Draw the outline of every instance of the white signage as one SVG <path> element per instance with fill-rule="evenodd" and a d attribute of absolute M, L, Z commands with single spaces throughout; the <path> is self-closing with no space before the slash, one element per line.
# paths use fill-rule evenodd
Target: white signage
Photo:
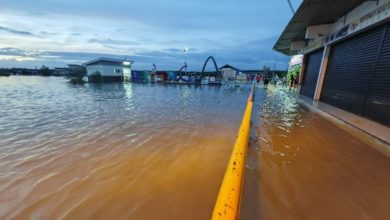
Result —
<path fill-rule="evenodd" d="M 339 30 L 327 39 L 327 42 L 330 42 L 351 34 L 355 32 L 363 29 L 380 21 L 390 18 L 390 2 L 381 5 L 373 9 L 373 10 L 354 20 L 349 24 L 345 26 Z"/>

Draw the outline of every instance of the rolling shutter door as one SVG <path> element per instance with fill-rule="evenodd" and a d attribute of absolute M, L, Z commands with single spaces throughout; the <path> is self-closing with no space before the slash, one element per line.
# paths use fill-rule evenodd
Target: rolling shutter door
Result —
<path fill-rule="evenodd" d="M 387 125 L 390 125 L 390 24 L 388 24 L 383 31 L 384 31 L 384 37 L 375 69 L 374 75 L 373 75 L 369 91 L 367 95 L 366 105 L 365 107 L 364 116 Z"/>
<path fill-rule="evenodd" d="M 356 114 L 363 115 L 364 104 L 369 87 L 369 83 L 375 66 L 382 36 L 383 35 L 382 28 L 376 28 L 354 37 L 333 46 L 330 53 L 329 59 L 320 100 L 327 103 Z"/>
<path fill-rule="evenodd" d="M 306 70 L 304 75 L 303 76 L 303 82 L 300 91 L 301 94 L 310 98 L 313 99 L 317 83 L 320 68 L 323 55 L 323 49 L 317 51 L 307 55 Z"/>

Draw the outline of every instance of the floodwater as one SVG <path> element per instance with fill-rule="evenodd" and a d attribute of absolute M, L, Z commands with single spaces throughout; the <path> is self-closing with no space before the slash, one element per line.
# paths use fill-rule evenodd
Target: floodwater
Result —
<path fill-rule="evenodd" d="M 209 219 L 216 199 L 221 181 L 233 146 L 250 88 L 169 86 L 132 84 L 111 84 L 76 86 L 68 84 L 64 78 L 13 76 L 0 79 L 0 219 L 197 219 Z M 253 132 L 250 143 L 241 213 L 241 219 L 387 219 L 390 215 L 390 159 L 300 104 L 291 96 L 282 91 L 259 88 L 256 92 L 253 117 Z"/>
<path fill-rule="evenodd" d="M 277 220 L 282 219 L 301 220 L 310 219 L 321 220 L 338 219 L 342 220 L 349 219 L 357 220 L 361 219 L 386 220 L 390 218 L 390 159 L 327 120 L 297 102 L 292 96 L 281 90 L 270 89 L 266 91 L 258 89 L 256 95 L 257 100 L 253 117 L 256 121 L 254 129 L 258 137 L 251 140 L 249 151 L 242 210 L 241 215 L 243 220 L 254 219 Z"/>
<path fill-rule="evenodd" d="M 0 80 L 0 219 L 197 219 L 209 219 L 241 119 L 250 88 L 166 86 L 159 85 L 115 84 L 75 86 L 68 84 L 64 78 L 48 77 L 11 76 Z"/>

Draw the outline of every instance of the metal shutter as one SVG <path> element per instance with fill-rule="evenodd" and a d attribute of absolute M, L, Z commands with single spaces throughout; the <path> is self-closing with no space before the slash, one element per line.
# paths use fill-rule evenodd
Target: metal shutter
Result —
<path fill-rule="evenodd" d="M 368 92 L 363 115 L 374 120 L 385 124 L 390 126 L 390 24 L 386 25 L 383 30 L 383 37 L 382 44 L 376 65 L 374 73 L 371 80 L 370 88 Z"/>
<path fill-rule="evenodd" d="M 323 49 L 317 51 L 307 55 L 305 56 L 307 57 L 305 74 L 303 76 L 303 82 L 300 91 L 301 94 L 305 96 L 309 97 L 313 99 L 317 83 L 320 68 L 323 55 Z"/>
<path fill-rule="evenodd" d="M 362 115 L 364 110 L 364 104 L 369 87 L 371 76 L 374 70 L 381 41 L 383 34 L 383 27 L 373 29 L 339 43 L 333 46 L 330 53 L 329 60 L 320 100 L 324 102 L 357 114 Z"/>

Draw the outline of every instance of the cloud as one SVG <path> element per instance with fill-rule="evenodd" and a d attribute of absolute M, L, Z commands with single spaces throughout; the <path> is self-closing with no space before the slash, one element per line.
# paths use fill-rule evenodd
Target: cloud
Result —
<path fill-rule="evenodd" d="M 13 29 L 6 27 L 0 26 L 0 30 L 10 33 L 15 34 L 21 35 L 32 36 L 33 34 L 33 33 L 26 31 L 21 31 Z"/>
<path fill-rule="evenodd" d="M 134 41 L 124 40 L 115 40 L 108 38 L 92 38 L 88 40 L 88 43 L 96 43 L 104 45 L 139 45 L 139 43 Z"/>
<path fill-rule="evenodd" d="M 81 64 L 89 60 L 99 57 L 105 57 L 121 59 L 127 57 L 135 62 L 134 69 L 151 69 L 152 63 L 155 63 L 159 69 L 166 70 L 175 70 L 180 68 L 183 64 L 185 55 L 183 50 L 175 48 L 158 50 L 141 50 L 130 53 L 117 54 L 88 52 L 72 52 L 50 51 L 30 51 L 14 48 L 0 48 L 0 61 L 2 56 L 8 60 L 12 59 L 17 60 L 30 60 L 30 62 L 26 62 L 24 67 L 39 66 L 43 65 L 54 67 L 59 65 L 64 66 L 70 63 Z M 200 70 L 208 56 L 213 55 L 219 66 L 226 64 L 230 64 L 240 69 L 262 69 L 264 65 L 272 67 L 276 63 L 276 68 L 283 70 L 287 69 L 287 63 L 289 58 L 273 51 L 261 51 L 263 44 L 253 44 L 253 42 L 249 42 L 245 44 L 220 51 L 215 50 L 209 51 L 201 51 L 193 50 L 187 53 L 187 62 L 189 66 L 189 70 Z M 244 45 L 249 45 L 253 48 L 249 49 Z M 266 39 L 264 42 L 268 42 Z"/>
<path fill-rule="evenodd" d="M 0 37 L 0 46 L 7 47 L 11 45 L 16 48 L 0 48 L 0 55 L 6 56 L 33 57 L 33 61 L 15 64 L 27 67 L 44 64 L 49 66 L 62 65 L 69 63 L 82 63 L 94 58 L 102 56 L 122 58 L 126 56 L 135 61 L 134 68 L 139 69 L 150 69 L 153 62 L 161 69 L 177 69 L 183 65 L 185 56 L 184 48 L 191 48 L 187 53 L 187 61 L 190 70 L 201 70 L 204 61 L 210 54 L 215 57 L 219 65 L 230 64 L 242 69 L 258 69 L 265 65 L 273 67 L 273 63 L 277 63 L 277 68 L 285 69 L 289 58 L 272 51 L 272 47 L 291 16 L 288 6 L 285 1 L 263 0 L 245 0 L 241 1 L 231 0 L 200 0 L 192 1 L 172 0 L 168 1 L 154 0 L 114 0 L 110 2 L 103 0 L 88 0 L 71 3 L 64 1 L 36 0 L 33 5 L 27 4 L 28 0 L 13 1 L 6 0 L 0 8 L 0 24 L 7 24 L 0 27 L 0 32 L 4 31 L 19 35 Z M 0 63 L 8 66 L 16 62 Z M 26 27 L 20 30 L 8 27 Z M 132 13 L 128 13 L 128 7 L 132 8 Z M 302 0 L 292 0 L 298 3 Z"/>
<path fill-rule="evenodd" d="M 164 50 L 165 51 L 175 53 L 184 53 L 185 51 L 184 47 L 183 49 L 175 48 L 169 48 Z M 193 52 L 197 50 L 193 48 L 192 48 L 186 48 L 187 50 L 187 52 Z"/>
<path fill-rule="evenodd" d="M 6 48 L 0 48 L 0 55 L 9 56 L 23 56 L 27 55 L 26 51 L 20 49 L 8 47 Z"/>
<path fill-rule="evenodd" d="M 43 31 L 41 31 L 40 34 L 50 36 L 54 36 L 58 35 L 58 33 L 54 33 Z"/>

